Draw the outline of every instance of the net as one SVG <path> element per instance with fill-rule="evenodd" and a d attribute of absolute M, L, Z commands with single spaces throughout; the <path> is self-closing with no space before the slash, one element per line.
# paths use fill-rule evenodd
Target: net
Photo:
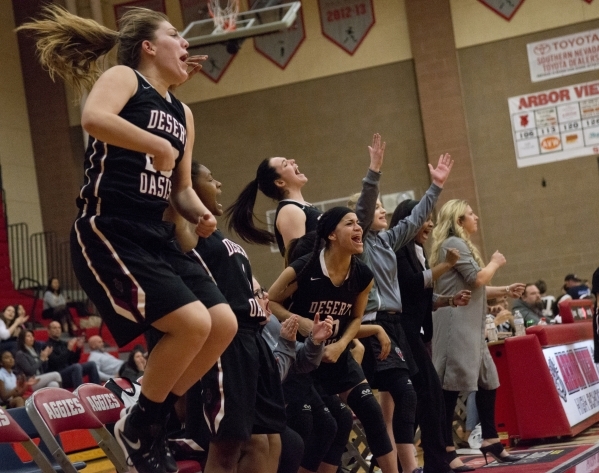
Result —
<path fill-rule="evenodd" d="M 226 7 L 221 7 L 221 0 L 207 0 L 208 9 L 210 14 L 213 19 L 215 28 L 213 33 L 218 33 L 230 31 L 234 31 L 236 28 L 236 22 L 239 11 L 239 0 L 226 0 Z"/>

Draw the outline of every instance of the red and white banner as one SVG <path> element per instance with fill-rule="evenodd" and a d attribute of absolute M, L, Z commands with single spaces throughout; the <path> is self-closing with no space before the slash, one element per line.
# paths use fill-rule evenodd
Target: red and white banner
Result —
<path fill-rule="evenodd" d="M 517 164 L 518 168 L 592 155 L 599 154 L 599 81 L 595 81 L 514 97 L 508 99 Z"/>
<path fill-rule="evenodd" d="M 505 19 L 509 21 L 513 16 L 524 1 L 525 0 L 478 0 L 483 4 Z"/>
<path fill-rule="evenodd" d="M 165 5 L 164 0 L 135 0 L 129 2 L 116 5 L 114 7 L 115 16 L 117 23 L 125 12 L 132 7 L 141 7 L 145 8 L 162 13 L 166 13 Z"/>
<path fill-rule="evenodd" d="M 203 64 L 200 72 L 217 84 L 237 54 L 233 54 L 227 50 L 227 43 L 216 43 L 214 44 L 200 46 L 188 49 L 188 53 L 191 55 L 208 55 L 208 59 Z"/>
<path fill-rule="evenodd" d="M 593 70 L 599 69 L 599 28 L 570 35 L 558 37 L 527 44 L 527 48 L 530 72 L 532 82 L 536 82 Z"/>
<path fill-rule="evenodd" d="M 257 51 L 282 69 L 285 69 L 305 39 L 305 34 L 303 16 L 303 9 L 300 8 L 295 21 L 289 29 L 259 36 L 254 38 L 254 46 Z M 250 0 L 250 8 L 258 2 L 260 0 Z"/>
<path fill-rule="evenodd" d="M 351 55 L 353 55 L 363 41 L 375 22 L 373 5 L 372 0 L 319 0 L 319 5 L 322 34 L 343 49 Z"/>
<path fill-rule="evenodd" d="M 574 426 L 599 411 L 599 373 L 596 365 L 593 361 L 593 340 L 587 340 L 566 345 L 543 348 L 543 353 L 570 426 Z"/>

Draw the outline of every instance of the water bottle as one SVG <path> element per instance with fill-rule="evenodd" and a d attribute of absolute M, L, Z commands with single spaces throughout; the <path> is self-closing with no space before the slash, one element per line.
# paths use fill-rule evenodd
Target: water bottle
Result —
<path fill-rule="evenodd" d="M 525 327 L 524 324 L 524 320 L 519 310 L 515 310 L 514 313 L 514 320 L 515 336 L 525 335 L 526 333 Z"/>
<path fill-rule="evenodd" d="M 486 330 L 488 342 L 494 342 L 498 341 L 498 337 L 497 330 L 495 325 L 493 316 L 489 314 L 488 314 L 486 318 Z"/>
<path fill-rule="evenodd" d="M 539 320 L 538 325 L 547 325 L 547 322 L 545 317 L 541 317 L 540 322 Z"/>

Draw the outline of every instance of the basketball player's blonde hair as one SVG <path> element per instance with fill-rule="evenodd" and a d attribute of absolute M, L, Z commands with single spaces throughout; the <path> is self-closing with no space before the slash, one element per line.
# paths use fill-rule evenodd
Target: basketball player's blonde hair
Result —
<path fill-rule="evenodd" d="M 438 214 L 436 225 L 432 233 L 432 243 L 430 263 L 431 267 L 437 264 L 441 259 L 441 248 L 444 241 L 451 236 L 456 236 L 463 239 L 472 254 L 474 259 L 481 268 L 485 266 L 478 250 L 472 243 L 468 234 L 459 223 L 465 215 L 469 204 L 464 200 L 457 199 L 453 199 L 444 204 Z"/>
<path fill-rule="evenodd" d="M 141 55 L 141 43 L 146 40 L 153 40 L 160 23 L 169 20 L 164 14 L 143 8 L 132 8 L 126 11 L 119 21 L 120 32 L 117 32 L 101 25 L 95 21 L 74 15 L 58 5 L 48 4 L 43 9 L 39 19 L 23 24 L 15 30 L 20 31 L 30 31 L 35 38 L 38 56 L 41 64 L 49 73 L 52 79 L 57 75 L 63 79 L 73 87 L 79 97 L 83 90 L 89 90 L 103 71 L 101 59 L 117 45 L 117 62 L 135 69 L 139 66 Z"/>

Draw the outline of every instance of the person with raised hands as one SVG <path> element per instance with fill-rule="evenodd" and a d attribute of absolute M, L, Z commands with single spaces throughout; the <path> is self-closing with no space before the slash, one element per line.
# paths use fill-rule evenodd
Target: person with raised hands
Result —
<path fill-rule="evenodd" d="M 378 133 L 373 136 L 372 144 L 369 148 L 370 160 L 369 172 L 363 181 L 362 192 L 353 196 L 348 205 L 355 209 L 360 224 L 364 230 L 364 252 L 359 256 L 374 273 L 374 285 L 370 292 L 362 323 L 376 325 L 382 327 L 391 340 L 391 349 L 387 357 L 380 356 L 384 348 L 378 338 L 372 337 L 363 341 L 366 348 L 363 367 L 371 385 L 383 393 L 385 418 L 389 436 L 394 438 L 397 454 L 404 472 L 419 471 L 413 452 L 413 437 L 417 398 L 410 376 L 416 374 L 418 369 L 411 353 L 410 346 L 400 322 L 402 315 L 402 301 L 397 277 L 398 272 L 395 252 L 412 240 L 425 222 L 432 210 L 454 163 L 449 154 L 440 155 L 436 168 L 428 164 L 432 184 L 412 213 L 389 229 L 385 210 L 379 198 L 379 185 L 385 150 L 385 144 Z M 442 445 L 438 445 L 436 455 L 430 455 L 429 465 L 425 464 L 425 470 L 445 473 L 451 470 Z"/>

